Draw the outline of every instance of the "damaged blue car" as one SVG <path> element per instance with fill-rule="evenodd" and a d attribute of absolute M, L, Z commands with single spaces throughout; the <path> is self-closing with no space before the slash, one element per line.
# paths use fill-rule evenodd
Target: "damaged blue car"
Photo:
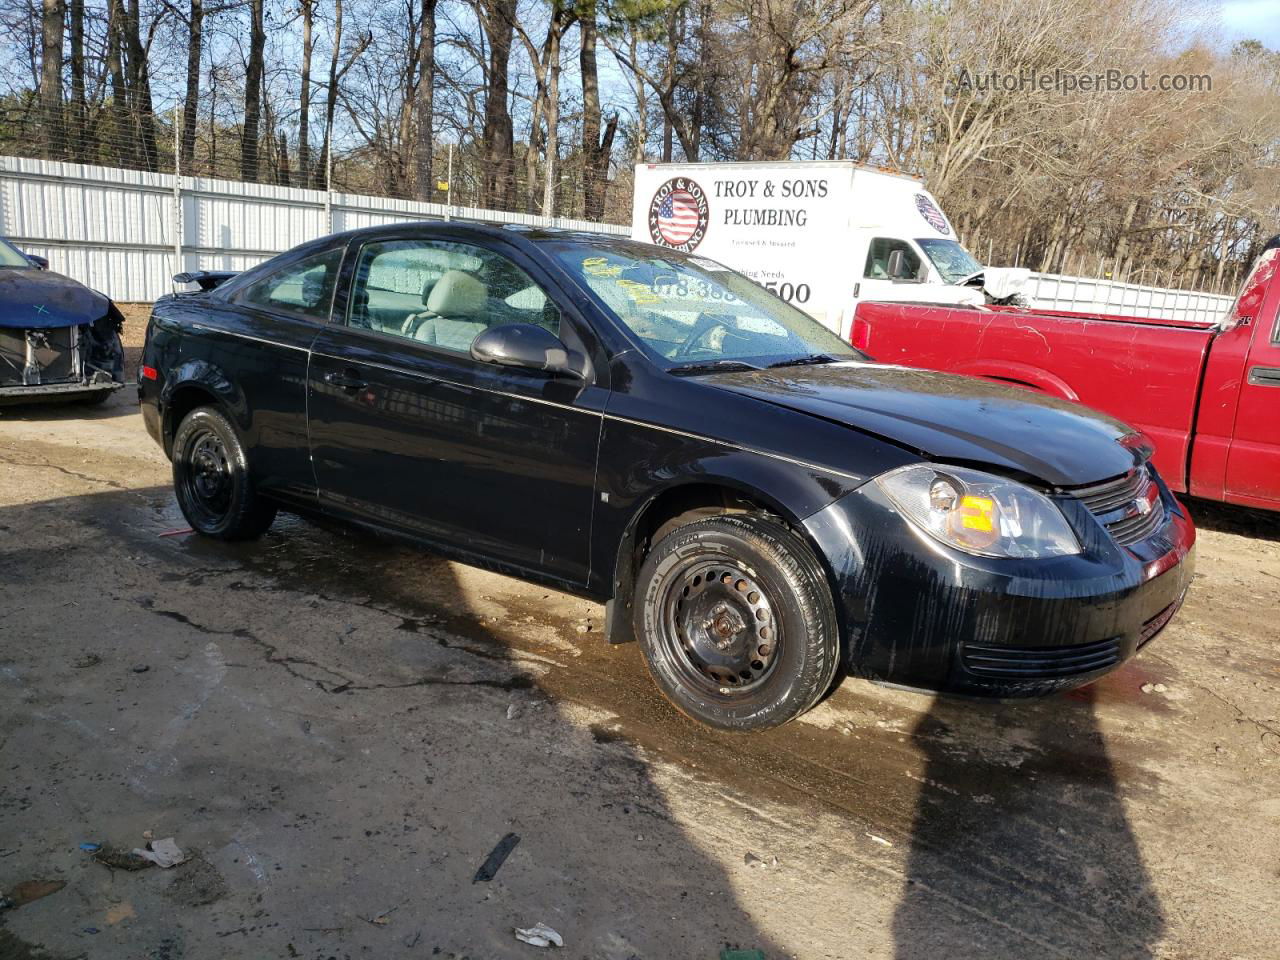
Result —
<path fill-rule="evenodd" d="M 124 384 L 124 353 L 121 338 L 124 317 L 109 298 L 63 275 L 50 271 L 44 258 L 26 254 L 4 239 L 0 239 L 0 405 L 58 400 L 99 403 Z"/>

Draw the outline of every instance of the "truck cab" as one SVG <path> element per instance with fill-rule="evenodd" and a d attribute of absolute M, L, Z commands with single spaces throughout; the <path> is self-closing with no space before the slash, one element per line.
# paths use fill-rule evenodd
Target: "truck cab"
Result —
<path fill-rule="evenodd" d="M 981 286 L 965 283 L 966 279 L 982 274 L 983 268 L 958 241 L 933 237 L 915 238 L 893 235 L 886 229 L 870 228 L 856 231 L 850 259 L 854 265 L 861 265 L 861 278 L 854 285 L 852 305 L 865 301 L 890 302 L 926 302 L 975 306 L 985 302 Z"/>

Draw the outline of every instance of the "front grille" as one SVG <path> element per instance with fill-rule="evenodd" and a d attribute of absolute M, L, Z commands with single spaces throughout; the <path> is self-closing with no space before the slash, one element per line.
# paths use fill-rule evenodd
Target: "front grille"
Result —
<path fill-rule="evenodd" d="M 1112 666 L 1120 660 L 1120 653 L 1117 638 L 1112 638 L 1078 645 L 1050 647 L 1011 647 L 999 645 L 965 644 L 962 650 L 962 659 L 965 666 L 972 673 L 985 676 L 1016 678 L 1058 678 L 1082 674 Z"/>
<path fill-rule="evenodd" d="M 1148 465 L 1144 464 L 1121 477 L 1099 484 L 1069 491 L 1079 500 L 1101 521 L 1118 544 L 1125 546 L 1144 540 L 1161 527 L 1167 518 L 1165 507 Z M 1149 504 L 1151 508 L 1143 513 L 1138 504 Z"/>

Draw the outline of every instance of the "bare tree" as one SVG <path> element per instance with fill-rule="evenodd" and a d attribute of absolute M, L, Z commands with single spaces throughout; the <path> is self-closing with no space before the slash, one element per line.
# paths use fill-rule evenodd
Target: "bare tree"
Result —
<path fill-rule="evenodd" d="M 66 12 L 65 0 L 43 0 L 40 89 L 40 99 L 47 140 L 44 146 L 49 159 L 62 158 L 66 146 L 63 119 L 63 87 L 62 82 L 64 31 Z"/>
<path fill-rule="evenodd" d="M 262 109 L 262 83 L 264 68 L 265 33 L 264 16 L 264 0 L 249 0 L 250 26 L 248 56 L 246 64 L 244 110 L 240 156 L 240 179 L 247 181 L 256 181 L 259 176 L 259 127 Z"/>

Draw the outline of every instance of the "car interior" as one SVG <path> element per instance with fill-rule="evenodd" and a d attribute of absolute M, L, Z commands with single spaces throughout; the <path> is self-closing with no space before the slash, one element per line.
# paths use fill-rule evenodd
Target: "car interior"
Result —
<path fill-rule="evenodd" d="M 362 265 L 355 280 L 349 317 L 351 325 L 403 337 L 465 354 L 476 337 L 492 326 L 514 323 L 533 323 L 559 335 L 560 313 L 553 303 L 523 271 L 499 255 L 480 256 L 429 248 L 409 248 L 376 253 Z"/>

